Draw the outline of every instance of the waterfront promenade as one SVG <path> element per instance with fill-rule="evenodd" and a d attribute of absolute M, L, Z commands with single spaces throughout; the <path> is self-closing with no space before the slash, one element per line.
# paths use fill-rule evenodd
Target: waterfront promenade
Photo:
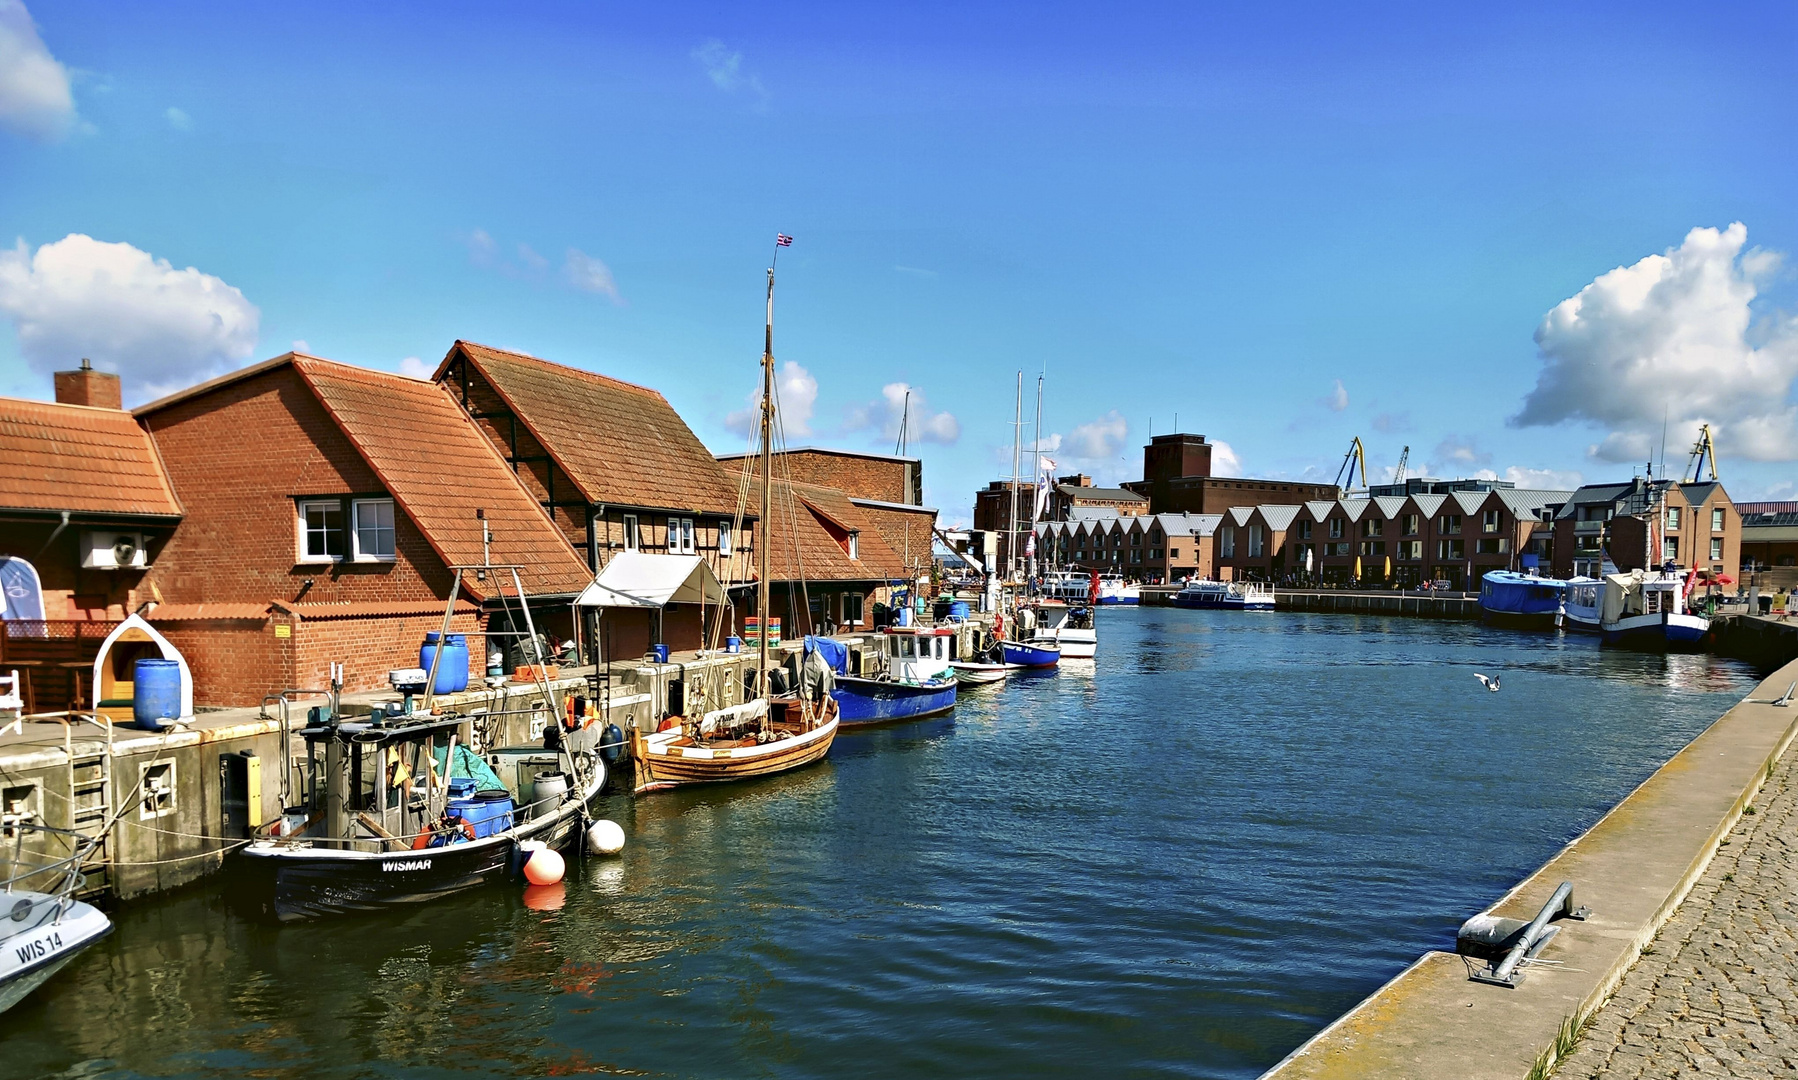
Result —
<path fill-rule="evenodd" d="M 1798 772 L 1788 754 L 1760 792 L 1753 815 L 1745 814 L 1684 902 L 1630 971 L 1554 1075 L 1571 1080 L 1634 1080 L 1639 1077 L 1727 1076 L 1738 1079 L 1798 1076 Z"/>

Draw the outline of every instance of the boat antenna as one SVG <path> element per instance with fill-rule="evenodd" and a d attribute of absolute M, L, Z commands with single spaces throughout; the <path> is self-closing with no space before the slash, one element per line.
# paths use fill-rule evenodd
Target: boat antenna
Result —
<path fill-rule="evenodd" d="M 1037 495 L 1042 483 L 1041 430 L 1041 419 L 1044 376 L 1039 374 L 1037 393 L 1035 421 L 1033 437 L 1032 476 L 1032 498 L 1031 563 L 1036 563 L 1037 559 L 1035 552 L 1035 524 L 1043 508 Z M 1034 577 L 1034 565 L 1028 567 Z"/>
<path fill-rule="evenodd" d="M 901 422 L 899 426 L 895 450 L 895 456 L 904 456 L 907 439 L 908 429 L 910 386 L 907 386 L 904 393 Z"/>

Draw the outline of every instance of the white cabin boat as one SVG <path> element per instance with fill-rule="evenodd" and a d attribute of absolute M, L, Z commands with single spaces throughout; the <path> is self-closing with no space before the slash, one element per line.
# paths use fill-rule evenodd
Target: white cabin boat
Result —
<path fill-rule="evenodd" d="M 1274 610 L 1274 592 L 1272 586 L 1256 582 L 1223 582 L 1202 580 L 1190 582 L 1177 593 L 1172 602 L 1177 607 L 1201 609 L 1246 610 Z"/>
<path fill-rule="evenodd" d="M 1605 576 L 1601 599 L 1601 631 L 1604 643 L 1655 651 L 1695 650 L 1701 648 L 1710 628 L 1709 618 L 1685 611 L 1686 579 L 1677 573 L 1636 570 L 1626 574 L 1613 574 Z"/>
<path fill-rule="evenodd" d="M 1059 648 L 1062 659 L 1090 659 L 1096 657 L 1097 639 L 1092 610 L 1084 607 L 1071 607 L 1055 612 L 1044 612 L 1045 621 L 1036 628 L 1031 643 Z"/>
<path fill-rule="evenodd" d="M 1601 633 L 1601 601 L 1603 582 L 1597 578 L 1577 576 L 1568 580 L 1563 602 L 1563 627 L 1571 632 Z"/>
<path fill-rule="evenodd" d="M 1100 575 L 1098 603 L 1104 605 L 1135 605 L 1140 603 L 1140 585 L 1133 582 L 1127 582 L 1121 575 L 1113 574 Z"/>

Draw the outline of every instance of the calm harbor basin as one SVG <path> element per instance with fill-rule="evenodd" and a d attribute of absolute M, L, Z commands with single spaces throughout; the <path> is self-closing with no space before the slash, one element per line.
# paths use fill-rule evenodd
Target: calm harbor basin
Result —
<path fill-rule="evenodd" d="M 549 893 L 498 886 L 398 914 L 276 928 L 236 916 L 215 883 L 121 907 L 115 934 L 0 1022 L 0 1076 L 395 1076 L 620 1074 L 681 1077 L 1130 1075 L 1255 1076 L 1428 949 L 1452 947 L 1453 931 L 1593 822 L 1755 684 L 1750 668 L 1711 657 L 1602 650 L 1595 640 L 1411 619 L 1142 609 L 1101 611 L 1099 659 L 964 692 L 952 717 L 840 737 L 824 765 L 754 784 L 602 800 L 596 811 L 623 824 L 631 843 L 620 859 L 586 861 Z M 1502 692 L 1488 693 L 1472 673 L 1502 676 Z"/>

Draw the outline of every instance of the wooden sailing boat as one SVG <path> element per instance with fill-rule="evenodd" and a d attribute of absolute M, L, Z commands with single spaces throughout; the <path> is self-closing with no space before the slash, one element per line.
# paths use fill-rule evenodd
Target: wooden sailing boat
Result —
<path fill-rule="evenodd" d="M 636 795 L 691 784 L 723 782 L 771 775 L 813 763 L 826 757 L 839 726 L 838 705 L 827 691 L 814 701 L 802 693 L 772 693 L 769 658 L 769 556 L 771 548 L 772 444 L 775 414 L 772 327 L 775 270 L 769 269 L 759 439 L 761 541 L 758 545 L 757 610 L 763 631 L 758 632 L 756 694 L 751 700 L 710 711 L 697 718 L 671 718 L 659 732 L 636 732 L 632 740 Z"/>

